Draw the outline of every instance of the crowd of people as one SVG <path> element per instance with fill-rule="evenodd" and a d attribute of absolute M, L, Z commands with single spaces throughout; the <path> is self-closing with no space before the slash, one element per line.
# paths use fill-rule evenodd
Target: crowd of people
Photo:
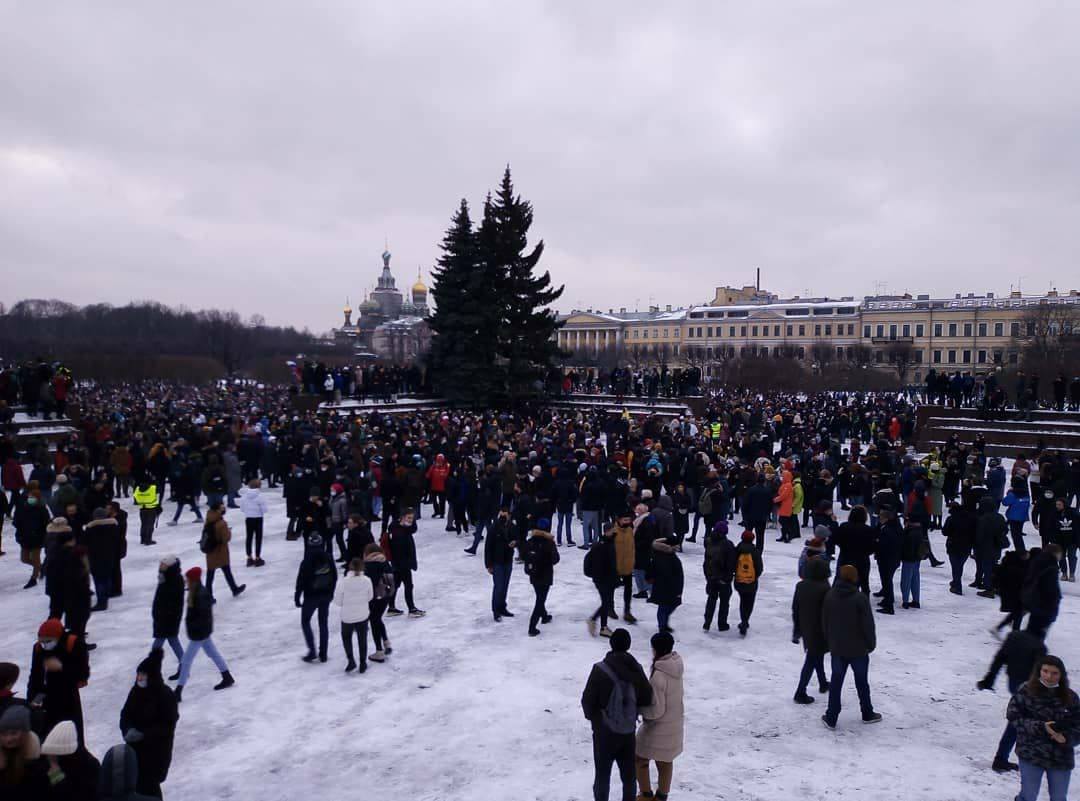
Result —
<path fill-rule="evenodd" d="M 216 665 L 219 691 L 237 683 L 214 640 L 215 576 L 220 572 L 234 597 L 247 590 L 231 571 L 232 536 L 242 517 L 247 567 L 261 568 L 266 492 L 282 493 L 288 519 L 287 538 L 297 542 L 294 602 L 300 613 L 304 661 L 329 662 L 331 609 L 339 619 L 345 672 L 359 675 L 392 655 L 388 619 L 423 615 L 415 521 L 423 515 L 445 521 L 445 530 L 472 536 L 466 552 L 481 559 L 491 582 L 492 624 L 512 625 L 507 598 L 516 565 L 523 568 L 535 600 L 521 633 L 539 638 L 553 617 L 551 589 L 577 549 L 598 601 L 582 633 L 607 638 L 611 651 L 590 672 L 581 703 L 593 730 L 596 799 L 608 798 L 611 769 L 618 767 L 623 799 L 667 799 L 683 740 L 683 658 L 675 648 L 676 615 L 697 607 L 706 630 L 750 636 L 756 598 L 774 540 L 800 548 L 791 602 L 792 639 L 804 649 L 803 665 L 792 676 L 794 704 L 812 705 L 811 681 L 827 699 L 822 724 L 838 728 L 846 673 L 852 672 L 864 724 L 881 721 L 870 696 L 870 658 L 878 642 L 877 615 L 920 614 L 922 562 L 952 569 L 951 592 L 998 599 L 1005 617 L 993 632 L 1009 631 L 981 688 L 991 688 L 1000 666 L 1007 666 L 1012 697 L 1002 715 L 1009 723 L 991 768 L 1021 773 L 1021 800 L 1035 799 L 1044 773 L 1054 798 L 1063 797 L 1080 731 L 1080 708 L 1061 660 L 1045 652 L 1046 635 L 1059 614 L 1062 581 L 1075 580 L 1080 460 L 1052 452 L 1018 455 L 1008 472 L 978 437 L 917 454 L 912 447 L 916 409 L 897 394 L 728 392 L 714 396 L 701 417 L 649 418 L 527 407 L 514 411 L 439 410 L 402 414 L 296 410 L 286 388 L 234 383 L 201 388 L 148 382 L 79 388 L 79 431 L 52 451 L 42 442 L 20 455 L 10 439 L 1 439 L 3 516 L 11 516 L 28 592 L 44 592 L 26 695 L 16 696 L 19 669 L 13 662 L 0 665 L 0 788 L 13 799 L 161 797 L 181 705 L 200 650 Z M 154 547 L 159 526 L 178 523 L 186 513 L 199 523 L 203 565 L 182 566 L 174 554 L 161 554 L 156 591 L 144 600 L 153 630 L 152 648 L 138 663 L 128 701 L 118 713 L 124 741 L 107 752 L 101 772 L 85 741 L 79 690 L 90 680 L 94 649 L 109 644 L 88 641 L 89 622 L 124 591 L 123 566 L 136 510 L 139 547 Z M 704 598 L 686 598 L 683 545 L 703 541 Z M 655 629 L 649 673 L 630 654 L 631 632 L 614 621 Z M 176 671 L 163 677 L 165 644 L 176 659 Z M 946 560 L 935 555 L 931 533 L 941 530 Z M 655 627 L 646 622 L 640 601 L 655 611 Z M 974 560 L 975 581 L 965 586 L 967 560 Z"/>

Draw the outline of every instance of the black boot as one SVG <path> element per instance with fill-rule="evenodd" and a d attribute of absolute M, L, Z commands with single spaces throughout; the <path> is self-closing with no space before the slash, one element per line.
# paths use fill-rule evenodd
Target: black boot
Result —
<path fill-rule="evenodd" d="M 235 681 L 230 672 L 225 670 L 222 674 L 222 680 L 214 686 L 213 690 L 221 690 L 226 689 L 234 685 Z"/>
<path fill-rule="evenodd" d="M 181 685 L 174 688 L 174 695 L 175 699 L 178 704 L 182 702 L 182 696 L 183 686 Z"/>

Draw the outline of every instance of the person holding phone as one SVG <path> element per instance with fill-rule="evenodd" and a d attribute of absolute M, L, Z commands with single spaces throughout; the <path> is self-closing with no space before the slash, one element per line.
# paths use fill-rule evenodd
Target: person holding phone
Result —
<path fill-rule="evenodd" d="M 1021 786 L 1016 801 L 1037 801 L 1045 774 L 1051 801 L 1066 801 L 1068 787 L 1074 765 L 1074 748 L 1080 733 L 1080 698 L 1070 689 L 1065 665 L 1060 658 L 1048 654 L 1037 661 L 1030 678 L 1011 699 L 1007 709 L 1007 718 L 1016 728 Z"/>

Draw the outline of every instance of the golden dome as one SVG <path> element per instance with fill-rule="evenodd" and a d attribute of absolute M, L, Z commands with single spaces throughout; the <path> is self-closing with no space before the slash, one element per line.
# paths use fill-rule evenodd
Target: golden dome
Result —
<path fill-rule="evenodd" d="M 417 292 L 426 294 L 428 290 L 425 284 L 422 282 L 419 267 L 418 269 L 418 275 L 416 283 L 412 287 L 412 292 L 417 294 Z"/>

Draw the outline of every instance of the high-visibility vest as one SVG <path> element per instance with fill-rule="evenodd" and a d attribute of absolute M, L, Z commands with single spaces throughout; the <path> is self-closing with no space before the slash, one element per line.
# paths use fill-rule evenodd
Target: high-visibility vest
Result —
<path fill-rule="evenodd" d="M 150 483 L 146 489 L 142 490 L 136 487 L 133 496 L 135 502 L 140 509 L 156 509 L 158 506 L 158 494 L 156 484 Z"/>

